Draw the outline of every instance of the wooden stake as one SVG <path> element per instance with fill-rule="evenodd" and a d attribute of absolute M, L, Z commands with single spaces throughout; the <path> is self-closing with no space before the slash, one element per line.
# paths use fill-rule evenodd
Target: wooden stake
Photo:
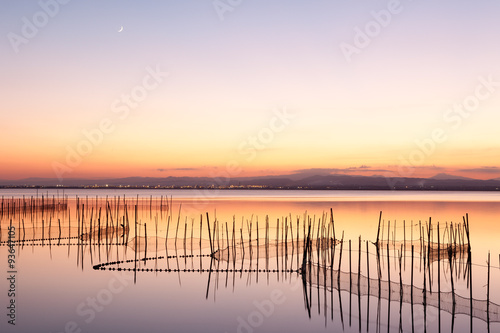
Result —
<path fill-rule="evenodd" d="M 379 218 L 378 227 L 377 236 L 376 243 L 379 244 L 379 239 L 380 229 L 380 225 L 381 221 L 382 211 L 380 211 Z"/>
<path fill-rule="evenodd" d="M 214 250 L 212 241 L 210 225 L 209 220 L 209 216 L 208 212 L 206 212 L 207 220 L 207 225 L 209 236 L 209 240 L 211 252 L 212 255 L 214 252 Z"/>
<path fill-rule="evenodd" d="M 199 244 L 200 256 L 201 258 L 202 250 L 201 248 L 202 244 L 202 231 L 203 227 L 202 218 L 203 216 L 204 215 L 200 214 L 200 235 Z M 160 205 L 161 207 L 161 202 Z"/>
<path fill-rule="evenodd" d="M 366 241 L 366 245 L 367 261 L 367 268 L 368 284 L 368 295 L 370 295 L 370 275 L 369 256 L 369 252 L 368 241 Z"/>
<path fill-rule="evenodd" d="M 411 254 L 412 252 L 411 263 L 411 302 L 413 306 L 413 290 L 414 272 L 414 245 L 412 245 Z"/>
<path fill-rule="evenodd" d="M 351 265 L 352 267 L 351 252 L 351 241 L 349 238 L 349 270 L 350 284 L 351 288 L 352 286 L 352 269 Z"/>
<path fill-rule="evenodd" d="M 387 266 L 388 272 L 388 278 L 389 292 L 390 294 L 390 285 L 391 281 L 390 274 L 390 258 L 389 247 L 389 243 L 387 243 L 387 262 L 388 268 Z"/>
<path fill-rule="evenodd" d="M 361 236 L 359 236 L 359 247 L 358 252 L 359 250 L 358 257 L 358 295 L 359 293 L 360 284 L 361 270 Z"/>
<path fill-rule="evenodd" d="M 406 251 L 406 229 L 405 220 L 403 220 L 404 237 L 404 251 Z"/>
<path fill-rule="evenodd" d="M 344 230 L 342 233 L 341 245 L 339 258 L 338 273 L 338 284 L 340 285 L 341 262 L 342 258 L 343 248 Z M 340 288 L 339 291 L 340 293 Z"/>
<path fill-rule="evenodd" d="M 331 217 L 331 221 L 333 232 L 333 238 L 334 242 L 336 238 L 335 235 L 335 231 L 334 224 L 333 211 L 331 207 L 330 209 Z M 379 221 L 379 229 L 380 227 L 380 219 Z M 378 242 L 378 237 L 377 240 Z"/>

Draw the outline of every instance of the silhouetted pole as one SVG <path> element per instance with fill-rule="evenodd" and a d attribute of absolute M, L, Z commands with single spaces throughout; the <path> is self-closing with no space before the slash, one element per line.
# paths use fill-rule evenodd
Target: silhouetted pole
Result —
<path fill-rule="evenodd" d="M 389 247 L 389 243 L 387 243 L 387 257 L 388 271 L 388 275 L 389 289 L 390 291 L 390 284 L 391 280 L 390 275 L 390 256 Z"/>
<path fill-rule="evenodd" d="M 350 287 L 352 287 L 352 268 L 351 251 L 351 241 L 349 238 L 349 271 L 350 283 Z"/>
<path fill-rule="evenodd" d="M 137 205 L 135 205 L 135 220 L 134 218 L 135 233 L 134 237 L 135 241 L 134 256 L 135 256 L 134 265 L 134 285 L 136 282 L 137 262 L 137 256 L 138 250 L 137 243 L 138 239 L 137 226 Z"/>
<path fill-rule="evenodd" d="M 470 332 L 472 333 L 473 331 L 473 298 L 472 291 L 473 287 L 472 282 L 472 260 L 471 256 L 470 247 L 469 248 L 469 279 L 470 299 Z"/>
<path fill-rule="evenodd" d="M 343 246 L 344 230 L 342 233 L 341 245 L 339 259 L 338 271 L 337 280 L 339 286 L 340 287 L 341 263 L 343 250 Z M 340 288 L 339 287 L 339 292 L 340 292 Z"/>
<path fill-rule="evenodd" d="M 370 275 L 369 256 L 369 252 L 368 241 L 366 241 L 366 245 L 367 259 L 367 268 L 368 284 L 368 295 L 371 295 L 369 294 L 370 290 Z"/>
<path fill-rule="evenodd" d="M 438 247 L 438 304 L 439 318 L 441 318 L 441 313 L 440 308 L 441 303 L 440 282 L 440 258 L 441 260 L 440 250 L 441 246 L 440 245 L 440 225 L 438 221 L 437 225 L 437 229 Z M 439 322 L 440 324 L 440 319 Z"/>
<path fill-rule="evenodd" d="M 203 226 L 202 219 L 203 215 L 201 213 L 200 216 L 200 234 L 199 247 L 200 253 L 199 251 L 200 257 L 201 259 L 202 249 L 202 232 Z M 160 208 L 161 206 L 161 201 L 160 203 Z M 201 265 L 201 261 L 200 259 L 200 263 Z M 200 268 L 201 270 L 201 267 Z"/>
<path fill-rule="evenodd" d="M 208 212 L 206 212 L 207 220 L 207 224 L 209 236 L 209 240 L 211 252 L 212 255 L 214 252 L 214 250 L 212 241 L 210 225 L 209 220 L 209 216 Z"/>
<path fill-rule="evenodd" d="M 413 293 L 414 275 L 414 267 L 413 269 L 414 261 L 414 245 L 412 245 L 412 250 L 411 267 L 411 302 L 413 307 Z"/>
<path fill-rule="evenodd" d="M 380 225 L 381 221 L 382 211 L 380 211 L 379 218 L 378 226 L 377 237 L 376 242 L 378 247 L 379 241 L 380 229 Z"/>
<path fill-rule="evenodd" d="M 147 230 L 146 223 L 144 223 L 144 231 L 145 237 L 144 235 L 145 240 L 145 244 L 144 259 L 144 264 L 146 264 L 147 252 Z"/>
<path fill-rule="evenodd" d="M 331 207 L 330 209 L 331 217 L 331 221 L 333 232 L 333 238 L 334 242 L 336 238 L 335 235 L 335 230 L 334 226 L 333 211 Z M 380 224 L 380 222 L 378 223 Z M 378 226 L 380 227 L 380 225 Z"/>
<path fill-rule="evenodd" d="M 359 245 L 358 262 L 358 295 L 359 293 L 360 286 L 361 268 L 361 236 L 359 236 Z"/>

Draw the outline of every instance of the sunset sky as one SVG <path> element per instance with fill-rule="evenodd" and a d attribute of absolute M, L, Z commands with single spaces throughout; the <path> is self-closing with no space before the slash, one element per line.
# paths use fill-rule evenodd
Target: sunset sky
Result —
<path fill-rule="evenodd" d="M 2 1 L 0 13 L 0 88 L 1 92 L 0 135 L 0 179 L 18 179 L 30 177 L 90 178 L 140 176 L 215 176 L 225 172 L 235 176 L 288 174 L 311 169 L 321 173 L 425 177 L 443 173 L 483 179 L 500 178 L 500 2 L 496 0 L 470 1 L 373 1 L 236 0 L 178 1 L 91 1 L 43 0 L 39 1 Z"/>

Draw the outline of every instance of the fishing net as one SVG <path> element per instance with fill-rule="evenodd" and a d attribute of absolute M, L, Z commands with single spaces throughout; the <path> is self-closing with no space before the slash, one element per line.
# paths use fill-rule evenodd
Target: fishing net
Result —
<path fill-rule="evenodd" d="M 425 304 L 442 310 L 451 314 L 456 314 L 471 315 L 471 304 L 472 306 L 472 317 L 485 321 L 496 322 L 500 322 L 500 306 L 494 303 L 484 300 L 472 299 L 460 296 L 452 291 L 448 292 L 432 292 L 428 289 L 424 289 L 413 285 L 413 286 L 392 281 L 391 282 L 367 277 L 361 274 L 355 273 L 348 273 L 336 270 L 328 266 L 320 265 L 309 262 L 305 265 L 303 275 L 306 282 L 313 286 L 324 288 L 330 291 L 336 290 L 349 292 L 356 295 L 363 296 L 372 296 L 391 301 L 399 301 L 410 304 Z"/>

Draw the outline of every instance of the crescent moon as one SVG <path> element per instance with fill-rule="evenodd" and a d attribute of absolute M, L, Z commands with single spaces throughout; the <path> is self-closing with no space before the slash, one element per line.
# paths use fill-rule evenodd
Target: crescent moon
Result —
<path fill-rule="evenodd" d="M 122 25 L 119 30 L 118 31 L 118 32 L 122 32 L 124 28 Z"/>

